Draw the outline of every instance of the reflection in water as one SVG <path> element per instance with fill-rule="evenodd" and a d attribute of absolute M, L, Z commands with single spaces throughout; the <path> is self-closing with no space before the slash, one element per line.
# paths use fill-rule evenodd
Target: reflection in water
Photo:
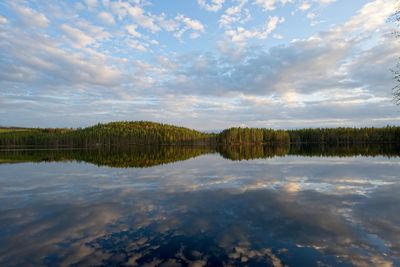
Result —
<path fill-rule="evenodd" d="M 316 157 L 292 156 L 293 147 L 288 153 L 281 148 L 219 148 L 220 154 L 231 159 L 261 158 L 249 161 L 229 161 L 216 154 L 209 154 L 181 162 L 149 168 L 99 168 L 91 164 L 70 162 L 0 164 L 0 266 L 24 266 L 37 265 L 58 266 L 76 265 L 80 266 L 113 265 L 178 265 L 209 266 L 224 265 L 277 266 L 400 266 L 400 183 L 399 179 L 400 165 L 399 159 L 380 156 L 372 157 Z M 51 161 L 76 160 L 111 166 L 147 166 L 137 164 L 133 153 L 111 157 L 101 160 L 100 151 L 75 151 L 55 152 L 42 151 L 39 158 L 34 152 L 17 152 L 8 161 Z M 185 153 L 169 150 L 180 160 L 215 151 L 202 148 L 186 148 Z M 150 157 L 150 153 L 141 156 L 154 164 L 171 162 L 160 156 Z M 344 152 L 339 156 L 364 154 L 366 149 L 355 152 Z M 312 149 L 303 151 L 304 155 L 319 155 Z M 332 156 L 331 151 L 326 150 L 326 154 Z M 122 164 L 124 159 L 128 161 L 127 165 Z"/>
<path fill-rule="evenodd" d="M 248 160 L 262 158 L 266 158 L 281 157 L 289 155 L 318 157 L 323 156 L 330 157 L 335 156 L 342 157 L 365 156 L 379 156 L 396 157 L 400 156 L 400 145 L 371 145 L 337 146 L 300 144 L 301 145 L 259 146 L 181 146 L 144 146 L 110 147 L 94 149 L 46 150 L 0 150 L 0 163 L 41 162 L 78 161 L 82 161 L 100 166 L 105 166 L 122 168 L 135 167 L 141 168 L 146 167 L 150 167 L 185 160 L 209 153 L 219 153 L 222 157 L 232 160 Z"/>
<path fill-rule="evenodd" d="M 92 163 L 99 166 L 120 167 L 118 168 L 136 167 L 140 168 L 145 167 L 149 167 L 179 161 L 186 160 L 200 155 L 214 152 L 215 148 L 204 146 L 134 146 L 130 147 L 120 147 L 92 149 L 78 149 L 56 150 L 8 150 L 0 152 L 0 163 L 36 162 L 81 161 Z"/>

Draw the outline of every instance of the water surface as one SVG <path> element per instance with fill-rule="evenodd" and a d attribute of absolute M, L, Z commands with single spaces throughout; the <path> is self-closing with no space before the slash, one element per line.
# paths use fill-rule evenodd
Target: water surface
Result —
<path fill-rule="evenodd" d="M 0 266 L 73 266 L 178 265 L 207 266 L 230 265 L 269 266 L 400 266 L 400 161 L 393 149 L 339 149 L 336 154 L 331 150 L 301 150 L 253 147 L 216 149 L 202 148 L 163 148 L 128 151 L 26 151 L 0 152 L 0 262 Z"/>

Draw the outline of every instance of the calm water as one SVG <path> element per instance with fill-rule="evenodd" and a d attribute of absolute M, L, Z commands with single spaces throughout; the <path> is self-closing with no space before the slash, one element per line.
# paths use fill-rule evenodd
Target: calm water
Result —
<path fill-rule="evenodd" d="M 0 266 L 42 266 L 155 265 L 170 266 L 181 265 L 200 266 L 239 265 L 262 266 L 400 266 L 400 160 L 392 150 L 364 148 L 360 150 L 340 149 L 336 154 L 329 149 L 322 151 L 308 150 L 304 153 L 264 148 L 215 150 L 203 148 L 148 149 L 137 153 L 123 151 L 59 151 L 1 152 L 0 158 Z"/>

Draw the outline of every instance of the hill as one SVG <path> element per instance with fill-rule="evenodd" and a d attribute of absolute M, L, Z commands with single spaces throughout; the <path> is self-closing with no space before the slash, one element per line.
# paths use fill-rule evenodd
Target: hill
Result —
<path fill-rule="evenodd" d="M 216 135 L 205 133 L 187 128 L 164 124 L 146 121 L 121 121 L 102 124 L 98 124 L 87 128 L 69 129 L 62 129 L 58 128 L 54 129 L 27 129 L 23 131 L 6 131 L 0 132 L 0 146 L 45 146 L 68 147 L 78 147 L 101 146 L 124 145 L 176 144 L 185 145 L 191 145 L 195 144 L 208 145 L 215 142 Z"/>

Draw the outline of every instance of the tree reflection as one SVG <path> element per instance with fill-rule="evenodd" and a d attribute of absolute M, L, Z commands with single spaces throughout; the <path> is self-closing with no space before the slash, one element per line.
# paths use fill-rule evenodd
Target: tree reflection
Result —
<path fill-rule="evenodd" d="M 334 157 L 375 156 L 398 157 L 400 154 L 400 145 L 390 144 L 381 145 L 377 144 L 349 145 L 339 146 L 307 144 L 286 144 L 282 145 L 271 145 L 265 146 L 261 145 L 203 146 L 140 146 L 114 147 L 91 149 L 47 150 L 12 150 L 0 151 L 0 163 L 37 162 L 49 162 L 74 161 L 91 163 L 100 166 L 105 166 L 123 168 L 139 168 L 150 167 L 185 160 L 207 154 L 212 153 L 219 153 L 223 158 L 235 161 L 279 157 L 291 155 L 295 156 L 326 157 Z"/>

